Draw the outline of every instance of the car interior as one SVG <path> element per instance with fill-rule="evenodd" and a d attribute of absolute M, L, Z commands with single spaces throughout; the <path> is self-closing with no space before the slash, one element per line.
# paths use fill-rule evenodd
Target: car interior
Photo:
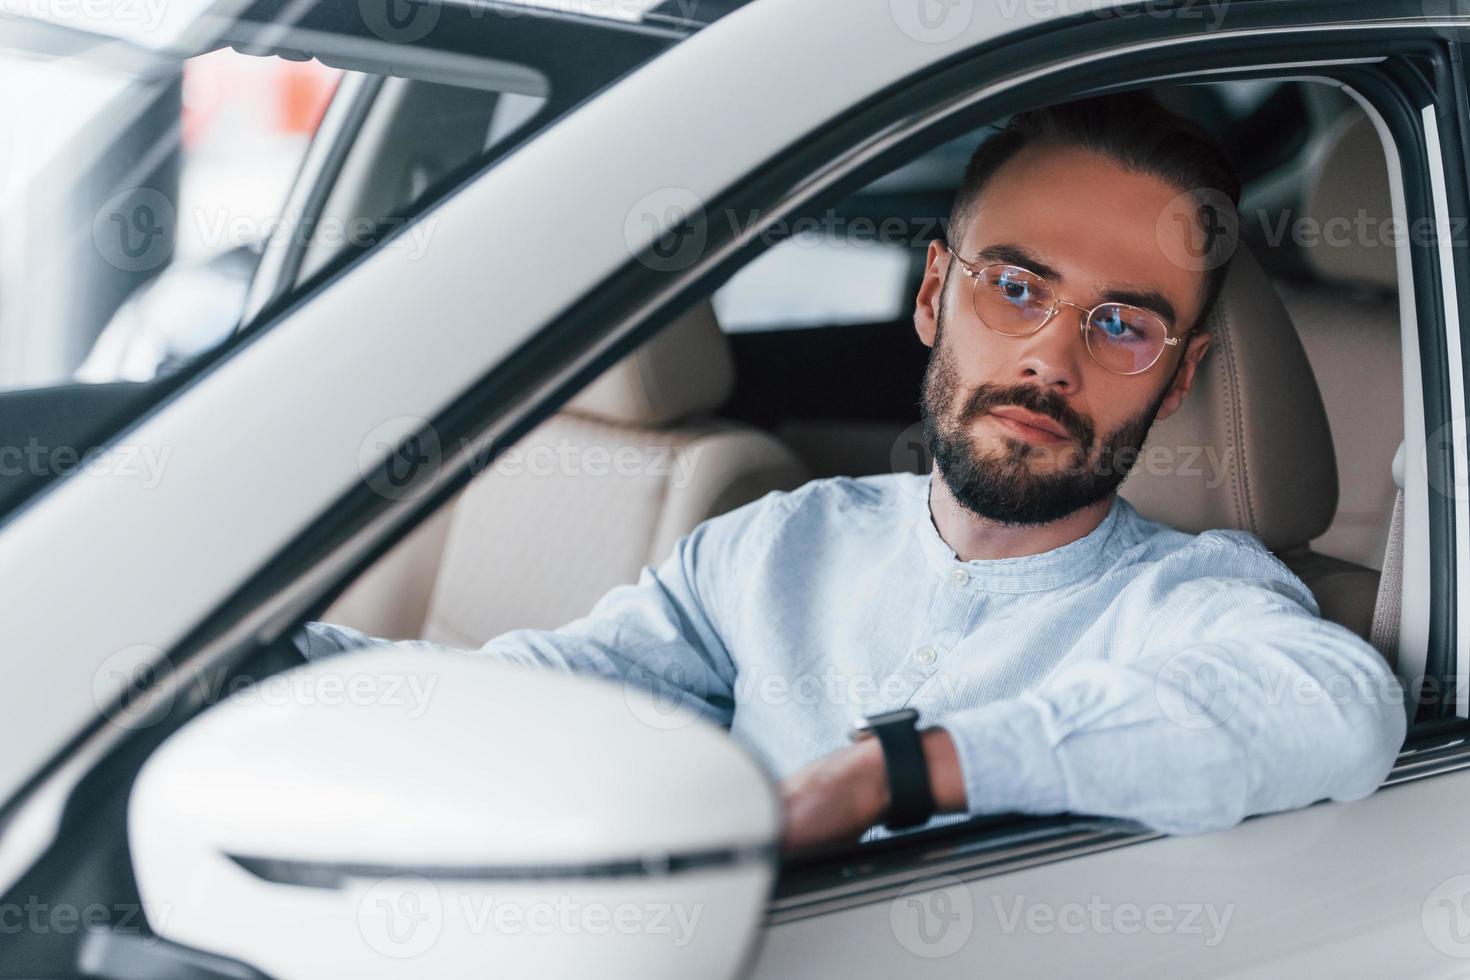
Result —
<path fill-rule="evenodd" d="M 853 195 L 835 208 L 845 229 L 902 228 L 879 241 L 791 238 L 776 245 L 610 370 L 524 439 L 518 448 L 634 449 L 647 459 L 681 450 L 700 453 L 693 481 L 681 481 L 673 467 L 649 467 L 633 476 L 562 469 L 539 474 L 492 466 L 367 570 L 320 618 L 380 636 L 473 647 L 512 627 L 552 628 L 584 614 L 601 594 L 667 554 L 673 542 L 704 519 L 812 478 L 928 469 L 918 441 L 918 393 L 928 351 L 915 336 L 910 314 L 925 247 L 944 219 L 964 161 L 986 130 L 952 141 Z M 1215 131 L 1244 179 L 1241 248 L 1211 322 L 1216 339 L 1183 410 L 1153 429 L 1147 445 L 1171 451 L 1168 473 L 1138 465 L 1121 491 L 1144 514 L 1182 529 L 1237 528 L 1255 533 L 1313 590 L 1324 616 L 1368 637 L 1398 488 L 1392 466 L 1404 434 L 1396 257 L 1391 240 L 1343 234 L 1345 220 L 1381 229 L 1392 216 L 1385 150 L 1368 116 L 1342 91 L 1315 82 L 1227 82 L 1157 90 L 1159 98 Z M 1314 248 L 1312 229 L 1341 233 Z"/>

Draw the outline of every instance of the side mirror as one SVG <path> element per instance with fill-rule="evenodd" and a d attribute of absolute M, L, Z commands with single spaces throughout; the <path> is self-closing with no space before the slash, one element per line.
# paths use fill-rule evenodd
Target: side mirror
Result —
<path fill-rule="evenodd" d="M 779 810 L 771 783 L 756 763 L 719 728 L 688 715 L 672 714 L 649 694 L 600 679 L 499 663 L 478 655 L 383 649 L 336 656 L 268 679 L 201 714 L 167 740 L 140 772 L 130 800 L 129 837 L 138 885 L 152 928 L 169 946 L 233 960 L 276 980 L 421 980 L 468 976 L 650 978 L 731 977 L 743 970 L 760 927 L 776 868 Z"/>

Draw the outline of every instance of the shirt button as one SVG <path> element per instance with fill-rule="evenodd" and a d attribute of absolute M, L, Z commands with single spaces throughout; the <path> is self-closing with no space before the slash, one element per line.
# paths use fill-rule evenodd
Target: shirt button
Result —
<path fill-rule="evenodd" d="M 918 650 L 916 654 L 916 658 L 920 664 L 927 666 L 933 664 L 937 658 L 937 652 L 933 647 L 927 646 Z"/>
<path fill-rule="evenodd" d="M 969 580 L 969 574 L 964 570 L 956 567 L 950 574 L 950 578 L 952 583 L 957 586 L 963 586 L 968 584 Z"/>

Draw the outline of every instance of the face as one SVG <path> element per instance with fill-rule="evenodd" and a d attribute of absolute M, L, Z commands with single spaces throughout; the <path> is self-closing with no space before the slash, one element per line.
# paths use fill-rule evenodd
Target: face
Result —
<path fill-rule="evenodd" d="M 976 268 L 1002 261 L 1044 276 L 1064 305 L 1038 332 L 1019 337 L 997 334 L 981 323 L 972 302 L 973 282 L 938 242 L 931 243 L 925 277 L 917 298 L 915 324 L 920 337 L 932 350 L 921 393 L 926 437 L 942 478 L 958 502 L 978 516 L 1006 524 L 1047 524 L 1108 497 L 1120 485 L 1155 419 L 1171 416 L 1188 392 L 1210 338 L 1200 332 L 1171 347 L 1146 372 L 1126 376 L 1110 372 L 1091 358 L 1082 335 L 1083 311 L 1105 302 L 1126 303 L 1154 311 L 1177 338 L 1195 322 L 1202 303 L 1205 275 L 1168 258 L 1195 253 L 1190 229 L 1159 220 L 1182 190 L 1155 178 L 1128 172 L 1105 157 L 1078 149 L 1032 144 L 1018 153 L 991 177 L 954 249 Z"/>

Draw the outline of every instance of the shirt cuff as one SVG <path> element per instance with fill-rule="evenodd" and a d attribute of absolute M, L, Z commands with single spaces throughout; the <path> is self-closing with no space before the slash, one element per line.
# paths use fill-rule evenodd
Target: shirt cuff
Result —
<path fill-rule="evenodd" d="M 321 622 L 307 622 L 293 640 L 297 649 L 307 661 L 314 661 L 351 650 L 381 645 L 385 642 L 371 637 L 355 629 Z"/>
<path fill-rule="evenodd" d="M 1066 781 L 1056 753 L 1056 744 L 1046 720 L 1047 705 L 1026 695 L 957 712 L 935 724 L 949 732 L 956 749 L 966 794 L 968 812 L 973 815 L 1019 812 L 1037 814 L 1065 812 L 1070 809 Z"/>

